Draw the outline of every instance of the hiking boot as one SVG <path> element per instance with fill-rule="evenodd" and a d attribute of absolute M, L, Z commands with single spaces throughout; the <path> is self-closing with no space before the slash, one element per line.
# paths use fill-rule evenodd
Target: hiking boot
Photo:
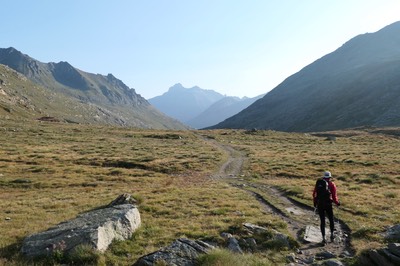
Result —
<path fill-rule="evenodd" d="M 324 247 L 327 243 L 325 237 L 323 237 L 323 239 L 321 243 Z"/>
<path fill-rule="evenodd" d="M 335 237 L 333 231 L 330 236 L 331 243 L 332 242 L 334 242 Z"/>

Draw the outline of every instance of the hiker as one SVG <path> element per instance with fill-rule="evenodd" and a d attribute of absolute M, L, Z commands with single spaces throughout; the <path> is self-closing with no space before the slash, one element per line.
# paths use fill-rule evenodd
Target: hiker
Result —
<path fill-rule="evenodd" d="M 325 233 L 325 215 L 327 215 L 329 220 L 330 230 L 331 234 L 330 239 L 333 243 L 334 239 L 334 222 L 332 202 L 339 206 L 341 206 L 337 196 L 337 191 L 336 186 L 331 179 L 332 177 L 331 172 L 325 171 L 323 177 L 317 180 L 313 193 L 313 197 L 314 207 L 317 208 L 320 219 L 320 227 L 323 240 L 321 244 L 326 244 Z"/>

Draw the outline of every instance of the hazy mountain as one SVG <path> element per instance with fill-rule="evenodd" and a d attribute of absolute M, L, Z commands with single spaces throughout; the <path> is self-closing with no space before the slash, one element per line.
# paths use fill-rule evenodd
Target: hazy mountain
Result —
<path fill-rule="evenodd" d="M 214 91 L 210 90 L 205 90 L 200 88 L 196 86 L 191 88 L 185 88 L 179 83 L 171 87 L 170 87 L 168 91 L 162 95 L 149 99 L 149 102 L 159 110 L 169 116 L 177 119 L 180 121 L 185 123 L 197 116 L 204 111 L 214 103 L 220 99 L 224 98 L 224 96 Z"/>
<path fill-rule="evenodd" d="M 400 126 L 400 22 L 396 22 L 374 33 L 363 34 L 355 37 L 333 52 L 319 59 L 285 80 L 265 96 L 238 114 L 213 127 L 214 128 L 251 128 L 270 129 L 286 131 L 314 131 L 331 130 L 368 125 L 377 126 Z"/>
<path fill-rule="evenodd" d="M 200 114 L 194 118 L 186 122 L 186 124 L 194 128 L 200 129 L 214 125 L 221 122 L 230 117 L 238 113 L 253 103 L 265 95 L 261 95 L 253 98 L 249 98 L 245 97 L 243 98 L 227 96 L 214 103 L 208 108 Z"/>
<path fill-rule="evenodd" d="M 179 122 L 166 116 L 154 108 L 142 97 L 110 73 L 106 76 L 88 73 L 75 68 L 66 62 L 52 63 L 42 63 L 12 48 L 0 49 L 0 64 L 6 65 L 27 77 L 30 80 L 36 84 L 33 87 L 31 83 L 25 85 L 30 87 L 29 96 L 25 90 L 27 100 L 31 102 L 33 106 L 41 106 L 40 99 L 41 92 L 38 91 L 39 86 L 46 95 L 53 94 L 51 98 L 54 103 L 46 109 L 46 114 L 52 116 L 57 115 L 60 120 L 66 119 L 77 122 L 131 126 L 145 128 L 174 129 L 182 129 L 187 128 Z M 62 99 L 71 103 L 76 110 L 72 110 L 62 102 L 56 102 Z M 76 115 L 71 117 L 71 111 Z M 23 88 L 13 88 L 16 90 Z M 41 100 L 45 101 L 46 97 Z"/>

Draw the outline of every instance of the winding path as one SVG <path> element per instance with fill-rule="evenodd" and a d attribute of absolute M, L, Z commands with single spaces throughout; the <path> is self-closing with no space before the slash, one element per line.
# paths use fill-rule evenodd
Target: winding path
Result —
<path fill-rule="evenodd" d="M 221 150 L 227 154 L 227 160 L 223 163 L 219 169 L 211 178 L 224 180 L 230 184 L 251 194 L 261 205 L 263 212 L 279 216 L 282 220 L 286 222 L 289 231 L 294 238 L 297 239 L 301 246 L 296 253 L 297 265 L 308 265 L 314 263 L 318 256 L 326 256 L 320 259 L 326 259 L 331 255 L 337 258 L 352 256 L 352 251 L 350 243 L 348 226 L 342 221 L 335 218 L 336 237 L 334 242 L 323 246 L 319 243 L 309 242 L 304 240 L 305 236 L 320 238 L 319 242 L 322 240 L 319 230 L 319 219 L 311 207 L 295 201 L 287 197 L 285 194 L 274 187 L 252 183 L 249 182 L 239 176 L 242 170 L 244 163 L 247 159 L 243 152 L 234 149 L 232 146 L 220 143 L 213 139 L 201 136 L 207 143 Z M 306 231 L 306 227 L 311 228 L 313 232 Z M 340 213 L 339 209 L 336 209 L 336 217 Z M 329 230 L 327 225 L 327 235 L 329 240 Z"/>

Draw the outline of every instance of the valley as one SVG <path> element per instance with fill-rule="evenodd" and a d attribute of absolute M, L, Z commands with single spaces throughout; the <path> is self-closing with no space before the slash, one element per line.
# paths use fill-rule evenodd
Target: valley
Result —
<path fill-rule="evenodd" d="M 130 240 L 114 242 L 109 250 L 99 256 L 97 263 L 131 265 L 139 257 L 154 251 L 180 237 L 221 243 L 221 232 L 234 233 L 244 223 L 250 223 L 271 228 L 290 235 L 300 243 L 299 250 L 306 248 L 308 244 L 301 241 L 301 229 L 312 216 L 312 191 L 315 181 L 325 169 L 331 170 L 338 188 L 338 195 L 342 203 L 339 217 L 348 237 L 339 245 L 327 246 L 338 256 L 347 251 L 347 256 L 360 254 L 363 250 L 380 247 L 385 244 L 382 234 L 387 228 L 399 222 L 399 205 L 400 159 L 396 151 L 400 148 L 399 135 L 400 130 L 396 128 L 364 128 L 331 132 L 320 134 L 287 133 L 272 131 L 220 130 L 186 131 L 135 129 L 119 127 L 84 125 L 48 122 L 9 120 L 0 121 L 1 140 L 0 159 L 1 221 L 0 264 L 19 265 L 26 263 L 19 253 L 22 239 L 32 233 L 44 230 L 58 223 L 106 203 L 123 193 L 130 193 L 138 201 L 143 223 L 141 227 Z M 284 265 L 288 254 L 297 251 L 268 249 L 252 254 L 265 265 Z M 318 245 L 295 256 L 304 260 L 324 249 Z M 354 260 L 347 257 L 346 262 L 350 263 Z M 303 213 L 299 216 L 296 211 Z"/>

